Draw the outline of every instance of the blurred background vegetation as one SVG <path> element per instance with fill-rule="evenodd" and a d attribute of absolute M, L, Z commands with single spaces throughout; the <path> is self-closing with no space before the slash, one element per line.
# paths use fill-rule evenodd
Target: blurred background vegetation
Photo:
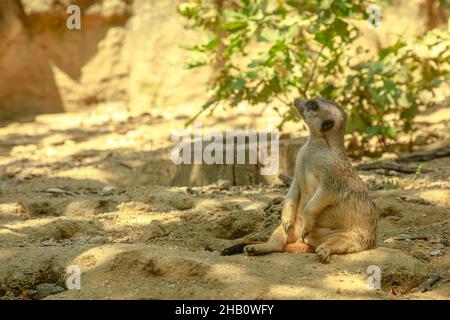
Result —
<path fill-rule="evenodd" d="M 442 108 L 448 113 L 450 95 L 449 78 L 449 26 L 450 6 L 447 0 L 335 1 L 299 0 L 132 0 L 0 0 L 0 121 L 6 123 L 20 119 L 32 120 L 38 114 L 108 110 L 109 115 L 119 118 L 146 114 L 167 124 L 166 131 L 177 126 L 179 121 L 189 125 L 197 118 L 221 130 L 229 128 L 257 129 L 278 127 L 286 134 L 308 134 L 291 105 L 292 98 L 321 96 L 340 103 L 349 113 L 346 144 L 351 155 L 358 158 L 365 155 L 378 156 L 387 151 L 404 152 L 445 138 L 446 131 L 425 126 L 418 118 L 434 108 Z M 69 30 L 65 27 L 68 15 L 66 9 L 70 3 L 81 7 L 81 30 Z M 380 24 L 374 27 L 370 5 L 380 6 Z M 438 123 L 445 128 L 447 118 L 441 114 Z"/>
<path fill-rule="evenodd" d="M 427 16 L 426 29 L 413 37 L 405 37 L 398 25 L 386 27 L 391 33 L 373 48 L 362 46 L 359 40 L 366 36 L 363 29 L 377 28 L 375 14 L 369 5 L 377 5 L 380 13 L 380 27 L 387 23 L 383 17 L 385 8 L 396 5 L 391 1 L 328 0 L 324 1 L 304 0 L 195 0 L 182 3 L 178 10 L 189 22 L 189 28 L 206 30 L 204 41 L 186 47 L 192 54 L 187 64 L 187 68 L 197 68 L 207 65 L 215 68 L 210 88 L 210 98 L 200 111 L 190 122 L 203 112 L 224 103 L 232 107 L 245 103 L 256 105 L 277 100 L 291 108 L 281 114 L 282 120 L 277 126 L 281 130 L 286 121 L 299 121 L 298 116 L 291 102 L 294 97 L 312 98 L 318 96 L 333 100 L 343 106 L 349 113 L 347 131 L 359 147 L 365 148 L 370 138 L 376 137 L 379 148 L 385 148 L 388 143 L 396 140 L 398 131 L 406 133 L 411 130 L 413 121 L 418 112 L 434 105 L 443 98 L 437 92 L 447 89 L 450 78 L 450 22 L 446 20 L 445 12 L 449 7 L 449 1 L 423 1 L 423 11 Z"/>

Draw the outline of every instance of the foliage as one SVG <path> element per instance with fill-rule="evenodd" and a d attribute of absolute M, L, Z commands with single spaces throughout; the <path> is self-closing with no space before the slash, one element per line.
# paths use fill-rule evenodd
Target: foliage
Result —
<path fill-rule="evenodd" d="M 349 113 L 348 132 L 361 134 L 366 139 L 375 135 L 382 137 L 381 141 L 396 138 L 397 130 L 408 131 L 419 108 L 431 105 L 434 101 L 433 90 L 449 79 L 450 65 L 450 37 L 448 32 L 433 30 L 412 44 L 399 40 L 394 44 L 383 48 L 369 58 L 370 53 L 355 50 L 354 42 L 360 35 L 357 23 L 368 19 L 365 1 L 353 0 L 193 0 L 180 4 L 179 12 L 189 20 L 192 28 L 199 28 L 207 31 L 208 39 L 202 43 L 189 47 L 194 56 L 188 63 L 189 68 L 210 65 L 216 68 L 211 90 L 211 99 L 200 112 L 216 106 L 219 102 L 224 101 L 233 107 L 244 101 L 250 104 L 266 103 L 275 98 L 290 106 L 289 111 L 282 115 L 284 119 L 280 127 L 288 120 L 298 121 L 298 116 L 291 104 L 289 96 L 300 96 L 309 98 L 319 96 L 333 100 L 345 107 Z"/>

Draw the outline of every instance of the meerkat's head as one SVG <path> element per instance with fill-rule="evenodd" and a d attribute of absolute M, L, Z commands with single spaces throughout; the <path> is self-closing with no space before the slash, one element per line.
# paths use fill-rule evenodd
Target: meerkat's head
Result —
<path fill-rule="evenodd" d="M 333 135 L 342 135 L 343 137 L 346 120 L 346 114 L 342 108 L 333 102 L 319 97 L 310 100 L 296 99 L 294 101 L 294 105 L 305 121 L 312 135 L 327 137 Z"/>

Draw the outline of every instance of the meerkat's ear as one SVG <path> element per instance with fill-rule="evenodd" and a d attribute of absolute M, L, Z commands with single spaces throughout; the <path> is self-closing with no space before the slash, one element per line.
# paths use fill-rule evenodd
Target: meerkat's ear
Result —
<path fill-rule="evenodd" d="M 335 123 L 334 120 L 326 120 L 322 123 L 321 128 L 321 132 L 324 132 L 329 130 L 332 129 Z"/>

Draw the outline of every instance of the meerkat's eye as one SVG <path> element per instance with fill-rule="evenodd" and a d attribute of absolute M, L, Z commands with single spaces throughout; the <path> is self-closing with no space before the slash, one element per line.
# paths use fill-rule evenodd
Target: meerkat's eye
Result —
<path fill-rule="evenodd" d="M 321 132 L 324 132 L 329 130 L 333 128 L 334 124 L 334 120 L 326 120 L 322 123 L 321 128 Z"/>
<path fill-rule="evenodd" d="M 307 108 L 311 110 L 316 111 L 320 108 L 319 107 L 318 103 L 314 100 L 310 100 L 306 102 L 306 104 Z"/>

